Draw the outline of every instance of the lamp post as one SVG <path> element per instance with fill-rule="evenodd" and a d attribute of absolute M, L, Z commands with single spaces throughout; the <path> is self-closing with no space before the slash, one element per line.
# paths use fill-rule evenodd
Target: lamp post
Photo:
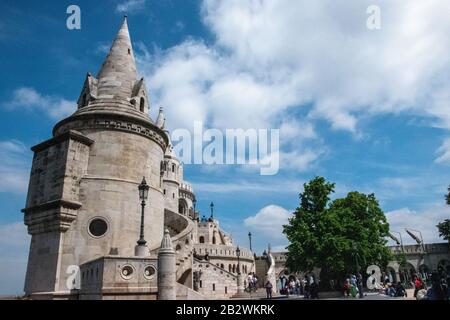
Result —
<path fill-rule="evenodd" d="M 146 243 L 147 243 L 144 238 L 144 213 L 147 197 L 148 199 L 148 192 L 150 187 L 148 186 L 146 182 L 145 178 L 144 176 L 142 181 L 138 187 L 139 193 L 139 197 L 141 201 L 141 215 L 140 232 L 140 236 L 138 241 L 137 242 L 137 246 L 135 251 L 137 256 L 145 256 L 146 254 Z"/>
<path fill-rule="evenodd" d="M 237 294 L 242 294 L 244 291 L 243 284 L 243 280 L 241 272 L 240 261 L 240 257 L 241 251 L 239 247 L 240 246 L 237 246 L 236 251 L 236 255 L 238 260 L 237 271 L 238 271 L 237 278 Z"/>
<path fill-rule="evenodd" d="M 421 231 L 409 228 L 405 228 L 405 231 L 420 245 L 421 245 L 423 252 L 425 252 L 425 249 L 422 235 Z M 419 239 L 410 231 L 418 232 L 420 235 L 420 239 Z"/>
<path fill-rule="evenodd" d="M 250 231 L 248 234 L 249 239 L 250 251 L 252 251 L 252 235 Z"/>
<path fill-rule="evenodd" d="M 392 239 L 397 243 L 395 244 L 400 245 L 402 252 L 404 252 L 403 242 L 401 233 L 397 231 L 392 231 L 391 229 L 390 233 L 394 233 L 398 234 L 400 239 L 400 241 L 394 236 L 391 234 L 390 235 L 391 239 Z"/>
<path fill-rule="evenodd" d="M 215 203 L 211 202 L 210 207 L 211 213 L 211 217 L 209 218 L 214 219 L 214 204 Z"/>
<path fill-rule="evenodd" d="M 197 201 L 195 197 L 194 197 L 193 201 L 194 211 L 193 218 L 194 220 L 197 219 L 196 206 Z"/>

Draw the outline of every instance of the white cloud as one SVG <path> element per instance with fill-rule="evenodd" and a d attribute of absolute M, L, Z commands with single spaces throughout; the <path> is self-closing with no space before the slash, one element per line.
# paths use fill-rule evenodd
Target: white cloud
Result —
<path fill-rule="evenodd" d="M 224 194 L 237 193 L 241 194 L 244 193 L 262 193 L 266 192 L 271 193 L 286 193 L 291 191 L 296 194 L 299 193 L 303 186 L 304 181 L 296 180 L 285 180 L 283 181 L 265 180 L 258 182 L 247 181 L 241 180 L 243 181 L 237 181 L 233 183 L 227 183 L 219 182 L 215 183 L 203 182 L 195 182 L 193 183 L 195 191 L 202 194 L 207 193 Z"/>
<path fill-rule="evenodd" d="M 311 106 L 309 120 L 317 118 L 328 120 L 333 128 L 348 130 L 358 134 L 358 121 L 361 116 L 383 113 L 407 112 L 433 119 L 433 125 L 450 129 L 449 96 L 450 81 L 447 75 L 450 65 L 448 54 L 450 50 L 450 21 L 446 14 L 450 9 L 450 3 L 444 0 L 424 1 L 379 1 L 382 14 L 382 30 L 372 32 L 366 28 L 366 10 L 369 3 L 357 0 L 341 2 L 337 7 L 332 0 L 287 2 L 281 0 L 261 1 L 228 1 L 204 0 L 202 14 L 205 23 L 217 40 L 211 45 L 191 39 L 160 53 L 142 65 L 149 79 L 149 86 L 154 101 L 167 107 L 168 120 L 176 126 L 189 127 L 194 119 L 209 119 L 215 127 L 269 127 L 278 125 L 277 121 L 290 107 Z"/>
<path fill-rule="evenodd" d="M 14 140 L 10 140 L 8 141 L 0 141 L 0 192 L 24 193 L 27 191 L 30 169 L 31 152 L 22 142 Z"/>
<path fill-rule="evenodd" d="M 244 220 L 244 225 L 254 231 L 258 233 L 261 238 L 273 240 L 275 241 L 272 245 L 283 245 L 287 241 L 282 231 L 282 226 L 287 223 L 292 214 L 291 212 L 279 206 L 275 205 L 268 205 L 260 210 L 253 216 L 249 217 Z"/>
<path fill-rule="evenodd" d="M 123 13 L 134 13 L 144 8 L 145 6 L 146 0 L 128 0 L 118 4 L 116 7 L 116 12 Z"/>
<path fill-rule="evenodd" d="M 0 225 L 0 247 L 27 247 L 30 241 L 30 237 L 27 232 L 27 229 L 23 222 L 15 222 L 10 224 Z"/>
<path fill-rule="evenodd" d="M 390 225 L 390 229 L 401 233 L 404 243 L 409 244 L 415 244 L 416 242 L 405 232 L 405 228 L 415 229 L 421 231 L 425 243 L 444 242 L 444 240 L 440 238 L 436 225 L 446 219 L 450 218 L 450 207 L 443 205 L 430 205 L 429 207 L 419 210 L 413 210 L 409 208 L 403 208 L 385 213 Z"/>
<path fill-rule="evenodd" d="M 444 140 L 441 146 L 437 149 L 438 156 L 435 160 L 436 163 L 445 163 L 449 164 L 450 162 L 450 138 L 448 138 Z"/>
<path fill-rule="evenodd" d="M 2 104 L 5 108 L 17 110 L 17 109 L 42 111 L 46 113 L 53 119 L 58 120 L 72 114 L 76 109 L 76 102 L 55 96 L 48 95 L 44 95 L 38 92 L 34 88 L 24 87 L 20 87 L 13 92 L 13 96 L 11 100 Z"/>
<path fill-rule="evenodd" d="M 314 149 L 316 150 L 308 149 L 303 149 L 295 150 L 287 152 L 280 152 L 280 169 L 291 169 L 295 171 L 305 171 L 310 169 L 311 165 L 315 163 L 320 157 L 326 153 L 326 148 Z"/>
<path fill-rule="evenodd" d="M 0 267 L 0 295 L 14 296 L 14 295 L 23 295 L 23 287 L 27 263 L 28 248 L 30 243 L 30 237 L 27 233 L 25 225 L 21 221 L 8 224 L 0 225 L 0 256 L 2 257 Z"/>

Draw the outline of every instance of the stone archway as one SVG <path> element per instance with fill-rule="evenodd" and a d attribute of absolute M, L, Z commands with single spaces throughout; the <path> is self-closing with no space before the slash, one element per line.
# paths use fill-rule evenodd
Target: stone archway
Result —
<path fill-rule="evenodd" d="M 389 282 L 392 283 L 396 283 L 400 280 L 398 279 L 397 278 L 397 274 L 394 268 L 390 266 L 389 265 L 386 269 L 386 273 L 389 279 Z"/>
<path fill-rule="evenodd" d="M 179 214 L 186 215 L 188 214 L 188 205 L 186 201 L 186 200 L 181 198 L 180 200 L 179 198 Z"/>
<path fill-rule="evenodd" d="M 411 263 L 407 262 L 406 263 L 400 266 L 399 271 L 400 281 L 408 287 L 409 287 L 413 286 L 413 282 L 414 276 L 416 273 L 416 271 L 414 267 Z"/>
<path fill-rule="evenodd" d="M 190 288 L 192 288 L 192 269 L 188 269 L 181 275 L 177 282 L 186 286 Z"/>
<path fill-rule="evenodd" d="M 428 283 L 430 279 L 429 280 L 431 271 L 430 268 L 425 264 L 421 264 L 418 269 L 418 273 L 419 277 Z"/>

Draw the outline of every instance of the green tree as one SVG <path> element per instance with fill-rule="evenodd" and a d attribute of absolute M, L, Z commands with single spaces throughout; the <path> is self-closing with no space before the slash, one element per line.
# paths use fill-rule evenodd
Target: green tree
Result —
<path fill-rule="evenodd" d="M 446 196 L 446 202 L 449 206 L 450 204 L 450 185 L 448 188 L 448 194 Z"/>
<path fill-rule="evenodd" d="M 439 236 L 443 238 L 444 240 L 448 240 L 450 244 L 450 219 L 447 219 L 437 225 L 438 231 L 439 229 Z M 447 205 L 450 205 L 450 185 L 448 188 L 448 194 L 445 196 Z"/>
<path fill-rule="evenodd" d="M 376 264 L 382 267 L 386 266 L 391 256 L 390 251 L 386 246 L 389 227 L 385 216 L 373 194 L 366 195 L 358 192 L 349 192 L 345 198 L 330 201 L 330 196 L 334 191 L 335 184 L 326 181 L 323 177 L 317 177 L 304 185 L 304 192 L 300 194 L 300 205 L 295 211 L 293 216 L 283 230 L 289 241 L 287 260 L 286 264 L 292 271 L 311 271 L 315 267 L 321 268 L 323 274 L 343 276 L 347 272 L 356 271 L 357 267 L 364 268 L 371 264 Z"/>
<path fill-rule="evenodd" d="M 450 243 L 450 219 L 447 219 L 437 225 L 437 227 L 439 231 L 439 236 L 443 238 L 444 240 L 448 240 Z"/>

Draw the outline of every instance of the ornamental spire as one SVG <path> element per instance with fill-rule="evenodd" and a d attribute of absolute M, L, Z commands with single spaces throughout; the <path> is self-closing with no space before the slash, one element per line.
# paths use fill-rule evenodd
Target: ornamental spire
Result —
<path fill-rule="evenodd" d="M 127 22 L 127 17 L 125 14 L 123 22 L 120 28 L 108 54 L 97 76 L 98 82 L 98 98 L 113 98 L 126 99 L 132 96 L 133 87 L 137 79 L 136 65 Z"/>

